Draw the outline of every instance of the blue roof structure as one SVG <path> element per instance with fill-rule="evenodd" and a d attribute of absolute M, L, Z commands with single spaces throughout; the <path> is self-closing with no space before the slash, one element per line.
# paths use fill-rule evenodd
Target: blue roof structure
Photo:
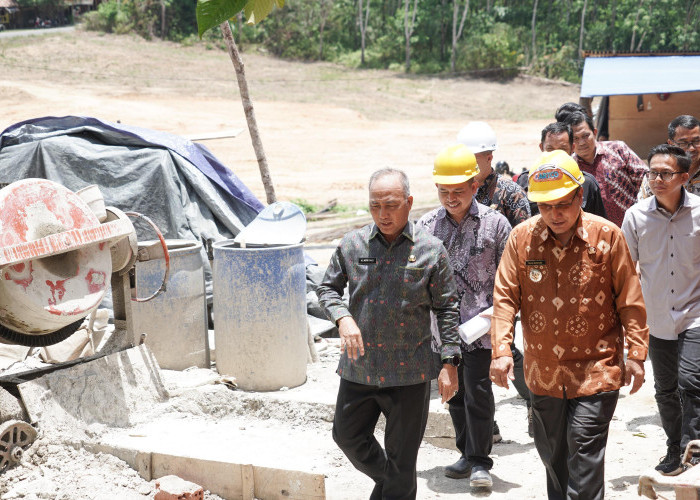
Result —
<path fill-rule="evenodd" d="M 687 92 L 700 90 L 700 55 L 677 55 L 672 56 L 589 57 L 585 59 L 581 89 L 581 97 L 607 96 L 614 95 L 635 95 L 661 93 Z"/>

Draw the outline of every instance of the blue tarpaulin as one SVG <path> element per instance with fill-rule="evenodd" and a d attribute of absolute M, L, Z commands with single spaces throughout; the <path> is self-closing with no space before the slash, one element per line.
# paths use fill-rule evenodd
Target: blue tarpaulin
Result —
<path fill-rule="evenodd" d="M 700 90 L 700 56 L 696 55 L 690 56 L 672 56 L 599 57 L 589 57 L 585 59 L 581 89 L 581 97 L 607 96 L 614 95 L 634 95 L 696 91 Z"/>

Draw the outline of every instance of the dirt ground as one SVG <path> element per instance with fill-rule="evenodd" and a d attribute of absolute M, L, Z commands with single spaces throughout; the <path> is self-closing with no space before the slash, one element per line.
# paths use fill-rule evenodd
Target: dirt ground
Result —
<path fill-rule="evenodd" d="M 410 76 L 384 71 L 350 71 L 331 64 L 286 63 L 254 50 L 244 52 L 248 79 L 278 198 L 322 204 L 335 197 L 339 203 L 359 208 L 366 204 L 366 182 L 371 171 L 387 165 L 407 170 L 417 204 L 435 203 L 436 197 L 430 178 L 434 153 L 455 139 L 458 130 L 469 120 L 486 120 L 494 127 L 500 143 L 494 160 L 506 160 L 516 173 L 536 159 L 540 130 L 550 121 L 558 104 L 578 98 L 578 86 L 523 78 L 500 82 L 472 79 Z M 44 116 L 83 115 L 171 132 L 186 136 L 244 130 L 235 138 L 209 140 L 204 143 L 264 201 L 264 193 L 238 96 L 233 69 L 227 54 L 201 46 L 181 47 L 173 44 L 76 31 L 68 34 L 0 40 L 0 129 L 26 119 Z M 532 442 L 526 435 L 525 406 L 512 391 L 497 389 L 497 418 L 506 441 L 494 447 L 493 493 L 471 491 L 467 482 L 445 479 L 442 468 L 457 458 L 455 451 L 425 443 L 419 455 L 419 499 L 454 498 L 468 496 L 512 499 L 545 497 L 544 472 Z M 635 498 L 637 478 L 655 465 L 665 449 L 649 375 L 640 395 L 621 397 L 610 434 L 606 472 L 607 498 Z M 321 417 L 312 425 L 326 468 L 328 498 L 366 499 L 372 485 L 346 461 L 330 440 L 330 424 Z M 1 498 L 59 498 L 46 484 L 75 473 L 55 462 L 51 467 L 38 454 L 34 464 L 12 476 L 12 495 Z M 333 371 L 337 358 L 330 357 L 310 369 L 309 381 L 318 380 L 332 401 L 338 380 Z M 113 478 L 116 484 L 147 497 L 153 489 L 125 471 L 125 479 Z M 60 498 L 83 498 L 83 491 L 67 489 Z M 106 468 L 105 474 L 116 475 L 128 469 Z M 238 419 L 230 421 L 233 428 L 245 427 Z M 79 452 L 70 451 L 65 461 L 70 462 Z M 300 428 L 296 414 L 291 430 Z"/>
<path fill-rule="evenodd" d="M 463 78 L 454 79 L 405 75 L 386 71 L 350 71 L 328 63 L 293 63 L 272 58 L 252 50 L 244 53 L 247 77 L 278 198 L 287 200 L 300 198 L 320 205 L 335 197 L 341 205 L 366 205 L 366 181 L 372 171 L 387 165 L 407 170 L 418 205 L 437 199 L 430 178 L 433 158 L 442 146 L 455 140 L 457 132 L 470 120 L 487 120 L 496 132 L 500 143 L 494 161 L 506 160 L 517 173 L 537 158 L 540 130 L 550 121 L 558 104 L 578 98 L 578 87 L 523 78 L 502 82 Z M 185 136 L 243 130 L 235 139 L 208 140 L 204 143 L 264 201 L 264 192 L 239 99 L 233 67 L 225 52 L 158 42 L 77 31 L 68 35 L 0 38 L 0 129 L 26 119 L 44 116 L 81 115 L 166 131 Z"/>

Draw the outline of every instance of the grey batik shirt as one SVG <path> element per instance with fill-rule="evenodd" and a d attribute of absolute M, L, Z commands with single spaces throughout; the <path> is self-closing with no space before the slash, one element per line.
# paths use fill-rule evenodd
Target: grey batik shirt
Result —
<path fill-rule="evenodd" d="M 437 368 L 431 346 L 431 311 L 436 315 L 442 344 L 441 353 L 443 359 L 460 353 L 458 328 L 459 320 L 456 285 L 445 248 L 438 239 L 409 222 L 399 236 L 391 243 L 387 242 L 373 223 L 345 235 L 331 259 L 322 282 L 317 289 L 318 298 L 328 317 L 334 322 L 345 316 L 352 316 L 361 332 L 366 354 L 354 361 L 343 352 L 337 370 L 341 377 L 352 382 L 377 386 L 403 386 L 426 382 L 437 376 Z M 349 308 L 342 302 L 342 294 L 347 283 L 349 290 Z"/>
<path fill-rule="evenodd" d="M 450 263 L 454 271 L 457 284 L 460 309 L 460 323 L 464 323 L 486 309 L 493 305 L 493 291 L 495 275 L 511 229 L 511 225 L 504 215 L 473 200 L 470 209 L 462 221 L 458 224 L 448 215 L 443 206 L 422 216 L 417 223 L 442 241 L 448 252 Z M 478 348 L 491 349 L 490 333 L 487 333 L 469 345 L 462 345 L 468 351 Z"/>

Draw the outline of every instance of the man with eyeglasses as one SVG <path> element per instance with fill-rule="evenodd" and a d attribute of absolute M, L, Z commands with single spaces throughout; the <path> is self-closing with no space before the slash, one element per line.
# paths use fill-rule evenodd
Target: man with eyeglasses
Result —
<path fill-rule="evenodd" d="M 696 195 L 700 195 L 700 120 L 693 116 L 689 115 L 680 115 L 672 120 L 668 126 L 668 144 L 677 146 L 684 150 L 690 157 L 691 163 L 688 172 L 689 177 L 685 185 L 687 191 Z M 641 186 L 638 198 L 641 200 L 650 196 L 653 194 L 647 179 Z"/>
<path fill-rule="evenodd" d="M 494 309 L 491 326 L 492 346 L 491 379 L 499 386 L 506 387 L 513 377 L 510 347 L 515 314 L 521 312 L 524 346 L 525 379 L 532 394 L 535 445 L 545 466 L 549 499 L 602 499 L 604 495 L 604 461 L 609 425 L 615 409 L 621 386 L 632 384 L 630 394 L 637 392 L 644 380 L 644 362 L 647 353 L 648 330 L 641 286 L 621 230 L 609 221 L 581 210 L 583 176 L 575 161 L 562 150 L 542 154 L 529 178 L 528 198 L 537 203 L 541 214 L 512 229 L 497 271 L 494 289 Z M 625 361 L 623 350 L 624 346 L 629 347 Z"/>
<path fill-rule="evenodd" d="M 646 165 L 627 144 L 621 141 L 600 141 L 596 139 L 597 131 L 591 118 L 586 114 L 575 110 L 566 117 L 566 123 L 571 126 L 573 132 L 574 146 L 574 157 L 582 171 L 587 171 L 595 177 L 599 184 L 608 219 L 619 226 L 622 222 L 626 210 L 637 201 L 637 196 L 648 169 Z"/>
<path fill-rule="evenodd" d="M 652 148 L 649 157 L 649 177 L 652 196 L 635 204 L 626 213 L 622 228 L 633 259 L 639 263 L 643 293 L 647 307 L 650 331 L 649 356 L 652 364 L 656 399 L 663 428 L 667 436 L 667 453 L 655 468 L 663 475 L 678 475 L 685 469 L 680 456 L 690 440 L 700 439 L 700 198 L 684 190 L 692 158 L 678 146 L 663 144 Z"/>

